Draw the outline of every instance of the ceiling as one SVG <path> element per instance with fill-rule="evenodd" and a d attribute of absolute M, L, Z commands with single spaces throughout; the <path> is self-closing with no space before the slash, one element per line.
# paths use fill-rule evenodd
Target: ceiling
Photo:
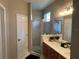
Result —
<path fill-rule="evenodd" d="M 33 10 L 41 10 L 48 6 L 50 4 L 56 0 L 29 0 L 27 1 L 32 3 L 32 6 Z"/>

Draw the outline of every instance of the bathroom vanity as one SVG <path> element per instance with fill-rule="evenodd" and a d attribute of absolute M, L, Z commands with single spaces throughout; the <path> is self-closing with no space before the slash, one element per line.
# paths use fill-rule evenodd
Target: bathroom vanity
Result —
<path fill-rule="evenodd" d="M 43 38 L 42 40 L 43 50 L 43 54 L 46 59 L 70 59 L 70 48 L 65 48 L 61 47 L 61 45 L 58 41 L 54 41 L 50 42 L 48 38 Z"/>

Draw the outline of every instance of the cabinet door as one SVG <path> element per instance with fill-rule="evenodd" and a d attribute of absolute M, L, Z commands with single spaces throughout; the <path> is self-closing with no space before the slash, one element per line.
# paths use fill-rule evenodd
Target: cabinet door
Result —
<path fill-rule="evenodd" d="M 58 57 L 58 59 L 67 59 L 65 58 L 59 54 Z"/>
<path fill-rule="evenodd" d="M 48 46 L 44 43 L 43 44 L 43 54 L 46 59 L 49 59 L 49 50 Z"/>
<path fill-rule="evenodd" d="M 58 59 L 58 53 L 56 52 L 51 48 L 50 49 L 50 59 Z"/>
<path fill-rule="evenodd" d="M 67 59 L 65 58 L 59 54 L 53 49 L 47 45 L 48 44 L 43 43 L 43 54 L 45 58 L 46 59 Z"/>

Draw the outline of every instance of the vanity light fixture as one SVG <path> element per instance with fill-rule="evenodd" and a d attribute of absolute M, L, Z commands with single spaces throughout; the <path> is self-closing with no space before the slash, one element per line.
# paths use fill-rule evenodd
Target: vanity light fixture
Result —
<path fill-rule="evenodd" d="M 73 12 L 73 7 L 69 7 L 71 8 L 67 8 L 65 9 L 61 12 L 58 14 L 61 16 L 71 15 Z"/>

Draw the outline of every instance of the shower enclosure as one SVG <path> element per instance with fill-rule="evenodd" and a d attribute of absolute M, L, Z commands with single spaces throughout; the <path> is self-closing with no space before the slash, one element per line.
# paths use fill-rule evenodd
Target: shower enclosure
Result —
<path fill-rule="evenodd" d="M 38 54 L 42 53 L 41 52 L 41 38 L 40 25 L 40 21 L 36 20 L 32 22 L 32 44 L 33 48 L 32 46 L 33 53 L 34 52 Z"/>

